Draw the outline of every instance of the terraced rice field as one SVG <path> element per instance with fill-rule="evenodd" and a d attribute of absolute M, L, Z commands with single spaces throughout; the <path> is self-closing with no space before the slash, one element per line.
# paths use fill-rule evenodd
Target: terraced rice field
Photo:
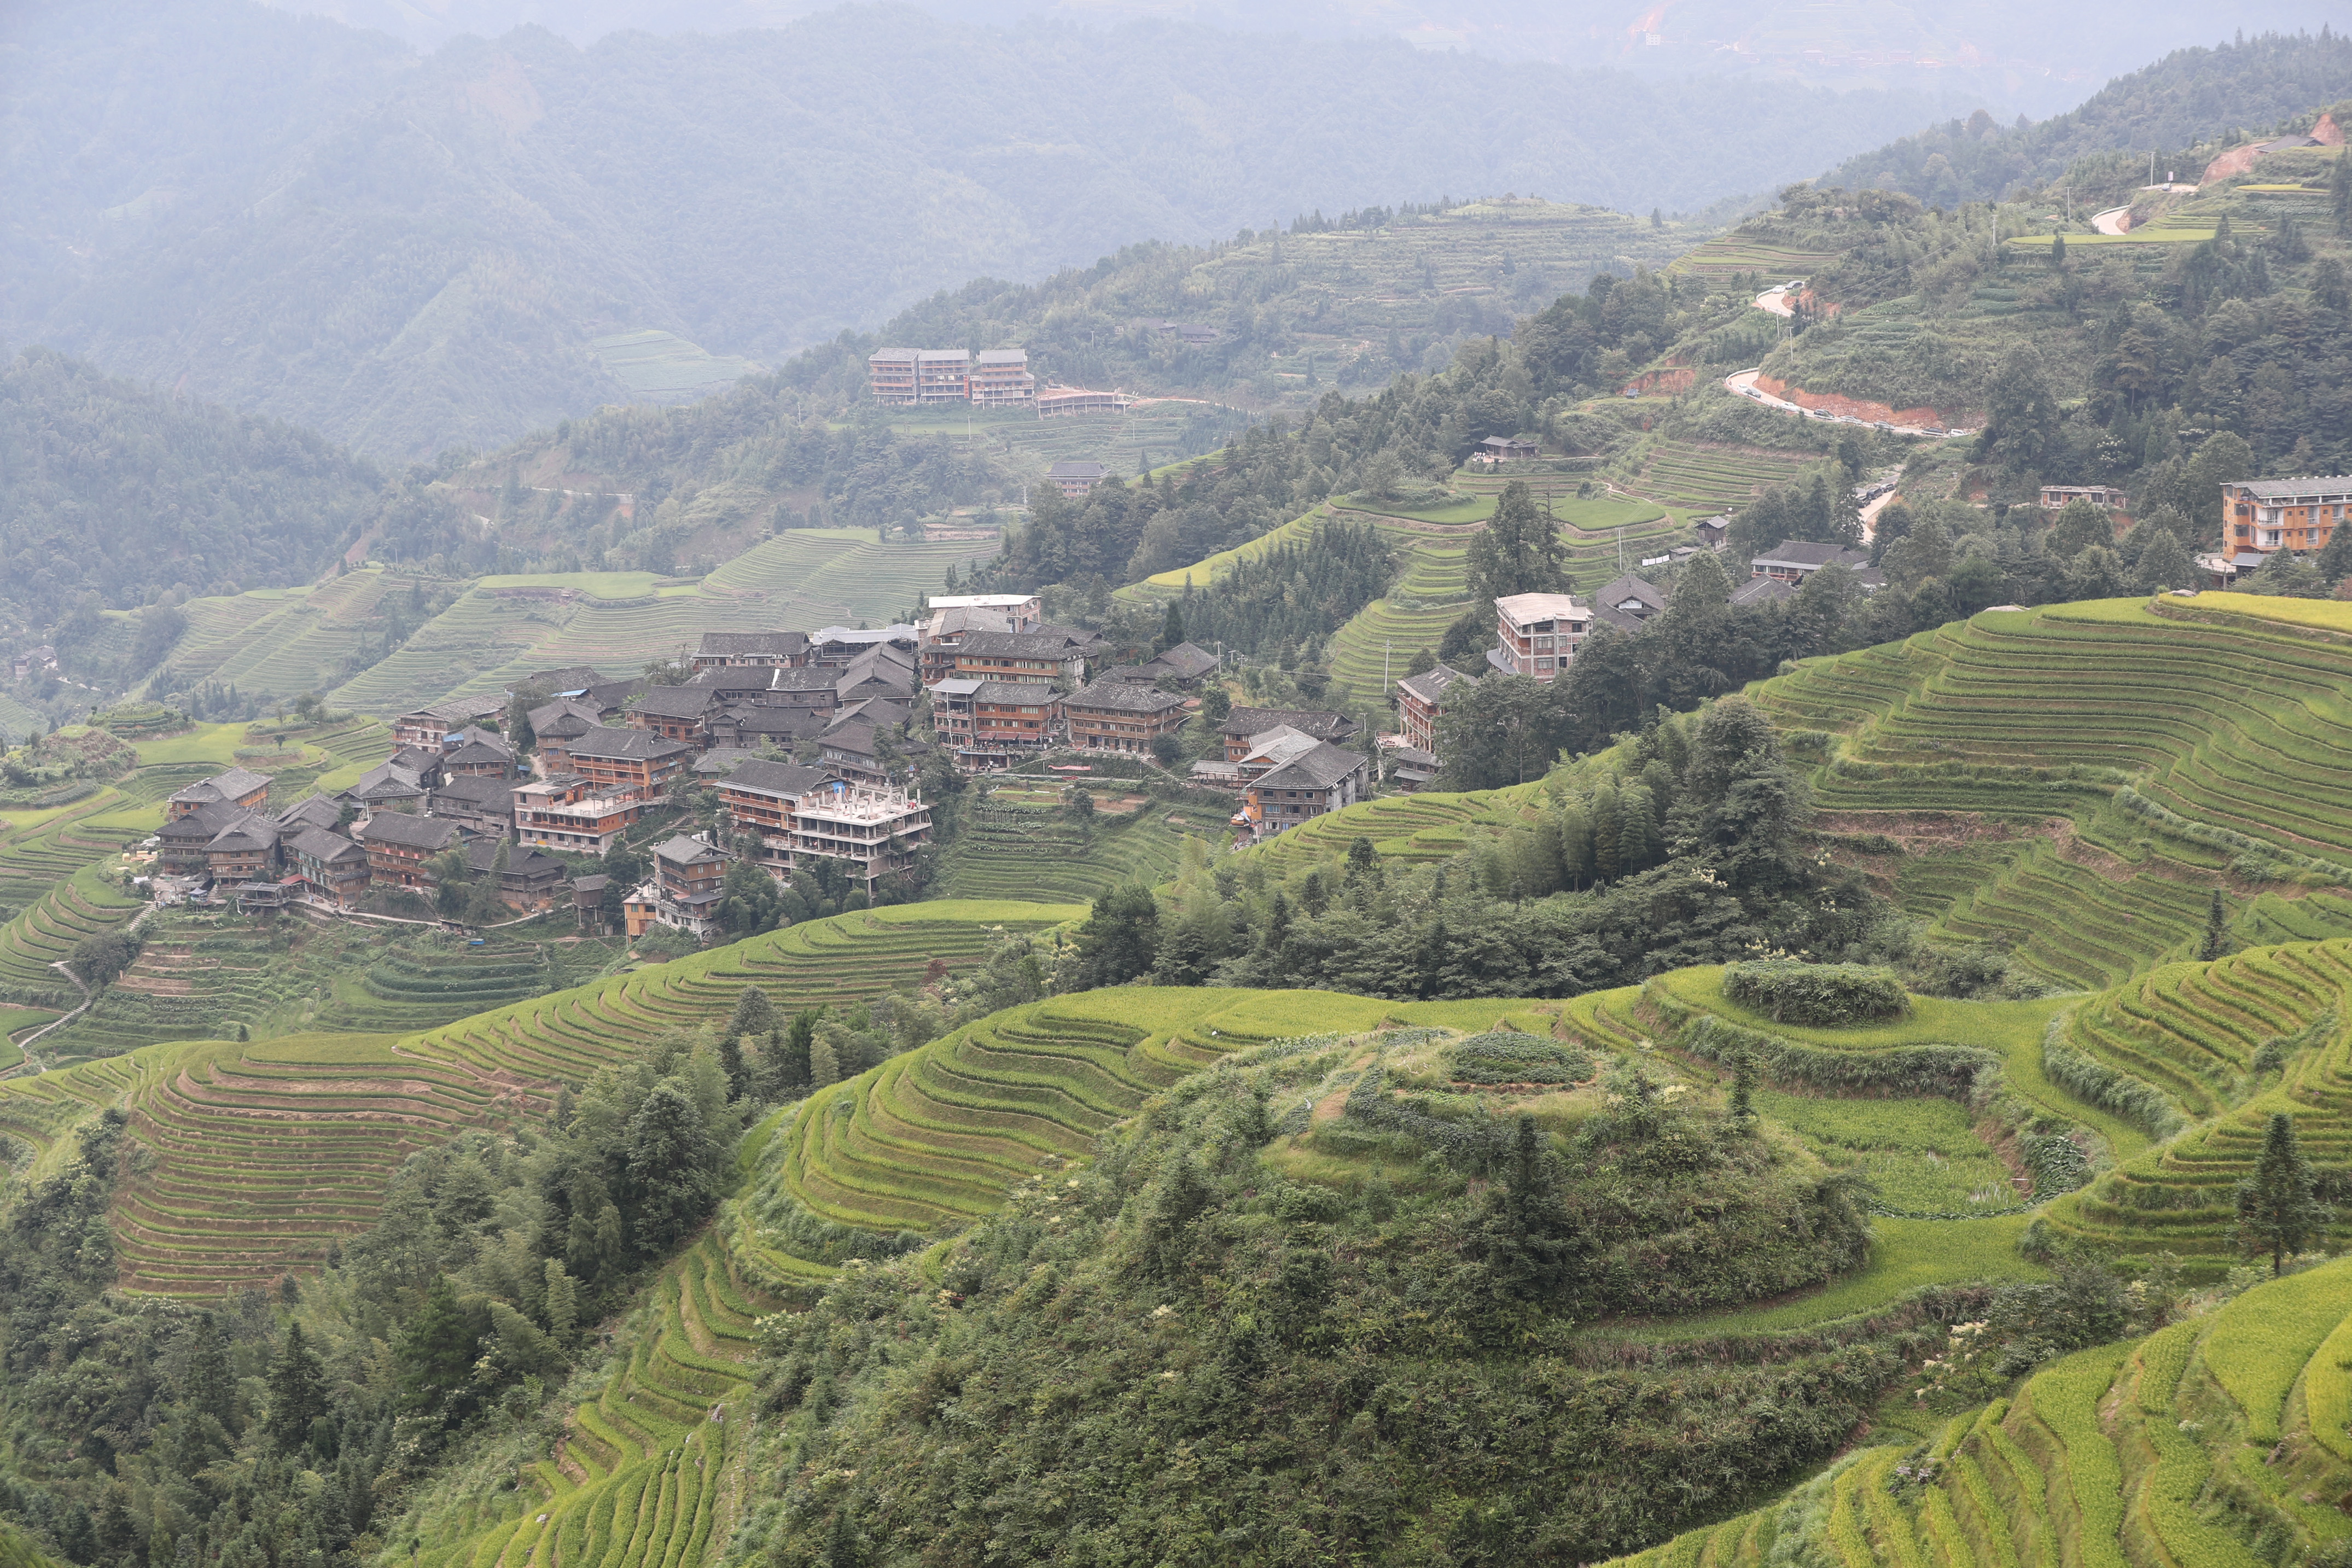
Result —
<path fill-rule="evenodd" d="M 1461 793 L 1427 793 L 1376 799 L 1310 820 L 1244 852 L 1264 858 L 1273 874 L 1285 875 L 1311 864 L 1344 856 L 1358 837 L 1368 838 L 1384 861 L 1422 864 L 1451 858 L 1467 846 L 1470 829 L 1507 827 L 1536 810 L 1541 785 L 1532 783 L 1495 790 Z"/>
<path fill-rule="evenodd" d="M 184 608 L 189 625 L 162 666 L 180 687 L 211 682 L 248 694 L 282 699 L 336 685 L 362 660 L 365 644 L 383 638 L 390 616 L 415 585 L 429 591 L 436 585 L 412 576 L 373 569 L 349 572 L 314 587 L 250 591 L 242 594 L 194 599 Z"/>
<path fill-rule="evenodd" d="M 1089 901 L 1109 888 L 1131 883 L 1151 885 L 1172 879 L 1181 861 L 1185 837 L 1196 834 L 1219 848 L 1231 838 L 1225 814 L 1213 810 L 1150 801 L 1123 818 L 1099 818 L 1091 832 L 1083 831 L 1052 811 L 994 808 L 971 815 L 947 857 L 941 884 L 950 896 L 980 899 L 1029 897 L 1071 902 Z"/>
<path fill-rule="evenodd" d="M 2342 758 L 2352 737 L 2352 647 L 2334 633 L 2345 612 L 2324 604 L 2272 612 L 2269 601 L 2210 594 L 2193 601 L 2113 601 L 1983 615 L 1898 643 L 1807 664 L 1792 674 L 1759 684 L 1752 695 L 1786 728 L 1832 731 L 1838 756 L 1813 774 L 1817 800 L 1859 828 L 1882 816 L 1899 833 L 1902 812 L 2072 822 L 2047 844 L 1972 845 L 1904 869 L 1899 881 L 1905 900 L 1957 935 L 2015 944 L 2022 957 L 2057 980 L 2090 988 L 2112 983 L 2188 949 L 2210 887 L 2225 887 L 2245 938 L 2342 934 L 2352 911 L 2339 895 L 2249 886 L 2231 866 L 2249 848 L 2352 883 L 2352 809 L 2340 789 Z M 2233 701 L 2212 701 L 2211 672 L 2233 671 Z M 2116 789 L 2126 783 L 2164 814 L 2133 812 Z"/>
<path fill-rule="evenodd" d="M 1768 1562 L 1819 1561 L 1844 1568 L 2016 1568 L 2020 1564 L 2115 1568 L 2154 1563 L 2192 1568 L 2252 1568 L 2347 1533 L 2336 1500 L 2347 1490 L 2347 1351 L 2352 1350 L 2352 1260 L 2259 1285 L 2214 1313 L 2177 1323 L 2136 1344 L 2094 1347 L 2048 1364 L 2015 1395 L 1944 1422 L 1927 1448 L 1937 1471 L 1931 1484 L 1895 1489 L 1895 1468 L 1911 1457 L 1904 1447 L 1866 1448 L 1777 1504 L 1686 1534 L 1612 1565 L 1615 1568 L 1760 1568 Z M 2278 1545 L 2258 1552 L 2257 1535 Z"/>
<path fill-rule="evenodd" d="M 547 1109 L 558 1082 L 576 1082 L 671 1027 L 692 1027 L 730 1012 L 745 983 L 758 983 L 785 1009 L 850 1002 L 924 980 L 935 961 L 951 970 L 982 957 L 1001 932 L 1032 930 L 1082 915 L 1083 906 L 943 901 L 812 922 L 677 962 L 502 1008 L 421 1035 L 304 1034 L 245 1044 L 214 1040 L 163 1044 L 0 1083 L 0 1131 L 46 1151 L 69 1123 L 116 1101 L 133 1110 L 136 1135 L 161 1156 L 119 1195 L 115 1218 L 123 1284 L 177 1294 L 213 1296 L 305 1266 L 373 1218 L 388 1172 L 408 1153 L 468 1127 L 504 1128 Z"/>
<path fill-rule="evenodd" d="M 638 671 L 647 659 L 690 648 L 705 631 L 754 631 L 866 622 L 879 624 L 902 616 L 941 586 L 950 565 L 961 568 L 994 553 L 990 543 L 880 543 L 872 529 L 793 530 L 763 540 L 696 583 L 662 583 L 638 573 L 580 573 L 562 577 L 487 579 L 416 632 L 398 652 L 334 689 L 336 706 L 387 715 L 457 692 L 494 691 L 530 670 L 583 664 L 616 675 Z"/>
<path fill-rule="evenodd" d="M 566 939 L 566 926 L 551 919 L 516 931 L 490 930 L 478 948 L 437 933 L 417 934 L 343 923 L 320 926 L 291 917 L 270 926 L 228 915 L 172 914 L 146 922 L 141 956 L 83 1015 L 43 1039 L 42 1052 L 49 1061 L 105 1055 L 166 1040 L 224 1038 L 238 1023 L 255 1039 L 301 1031 L 404 1034 L 451 1022 L 482 1010 L 586 983 L 623 958 L 619 939 Z"/>
<path fill-rule="evenodd" d="M 1727 235 L 1708 241 L 1686 252 L 1664 270 L 1709 278 L 1728 277 L 1735 274 L 1761 273 L 1767 281 L 1799 278 L 1833 259 L 1835 253 L 1824 253 L 1739 235 Z"/>
<path fill-rule="evenodd" d="M 2052 1226 L 2132 1253 L 2177 1252 L 2194 1268 L 2216 1273 L 2234 1257 L 2234 1187 L 2254 1170 L 2269 1115 L 2279 1111 L 2293 1115 L 2305 1150 L 2326 1169 L 2352 1163 L 2352 943 L 2333 941 L 2253 949 L 2211 965 L 2170 965 L 2070 1012 L 2056 1043 L 2154 1089 L 2185 1133 L 2126 1163 L 2050 1210 Z M 2282 1071 L 2256 1075 L 2253 1058 L 2267 1040 L 2286 1041 L 2289 1054 Z M 2352 1216 L 2340 1216 L 2335 1237 L 2352 1236 Z"/>
<path fill-rule="evenodd" d="M 1608 465 L 1603 475 L 1617 491 L 1670 507 L 1709 513 L 1738 509 L 1768 488 L 1797 480 L 1818 460 L 1811 455 L 1680 441 L 1660 436 L 1641 441 Z"/>
<path fill-rule="evenodd" d="M 616 1336 L 630 1350 L 593 1400 L 573 1407 L 552 1453 L 524 1469 L 520 1487 L 500 1482 L 427 1514 L 413 1509 L 398 1530 L 419 1545 L 412 1559 L 428 1568 L 517 1568 L 540 1562 L 567 1568 L 693 1568 L 727 1532 L 741 1498 L 742 1428 L 752 1415 L 739 1396 L 748 1389 L 744 1364 L 757 1346 L 755 1321 L 778 1304 L 736 1268 L 720 1229 L 713 1229 L 661 1272 Z"/>

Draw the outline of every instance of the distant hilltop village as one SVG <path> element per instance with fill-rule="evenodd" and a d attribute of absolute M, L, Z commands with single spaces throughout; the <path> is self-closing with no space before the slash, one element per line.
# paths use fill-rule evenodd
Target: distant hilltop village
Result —
<path fill-rule="evenodd" d="M 1122 392 L 1049 385 L 1040 390 L 1023 347 L 971 350 L 883 348 L 869 355 L 869 387 L 875 401 L 887 405 L 906 406 L 963 403 L 988 409 L 1034 409 L 1040 417 L 1124 411 L 1133 400 Z"/>

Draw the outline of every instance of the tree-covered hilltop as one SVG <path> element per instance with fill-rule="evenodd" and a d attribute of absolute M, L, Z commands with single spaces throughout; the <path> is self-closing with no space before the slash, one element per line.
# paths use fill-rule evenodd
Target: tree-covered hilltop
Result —
<path fill-rule="evenodd" d="M 2252 131 L 2352 93 L 2352 37 L 2324 26 L 2319 34 L 2266 34 L 2214 47 L 2179 49 L 2155 63 L 2112 81 L 2075 109 L 2042 120 L 2003 126 L 1981 110 L 1846 159 L 1821 177 L 1820 185 L 1903 192 L 1937 208 L 1999 200 L 2023 187 L 2042 184 L 2085 157 L 2107 152 L 2146 178 L 2151 151 L 2158 180 L 2177 168 L 2180 179 L 2195 183 L 2203 165 L 2182 155 L 2218 136 Z"/>
<path fill-rule="evenodd" d="M 621 33 L 582 50 L 538 28 L 455 40 L 422 59 L 333 24 L 228 0 L 108 13 L 48 2 L 19 25 L 9 249 L 0 331 L 315 429 L 372 455 L 416 461 L 458 443 L 483 448 L 625 396 L 632 367 L 594 340 L 662 330 L 681 384 L 724 385 L 745 356 L 769 363 L 976 277 L 1038 277 L 1151 235 L 1192 244 L 1312 212 L 1508 191 L 1640 212 L 1686 210 L 1786 182 L 1832 150 L 1873 144 L 1916 122 L 1916 96 L 1758 81 L 1693 95 L 1627 75 L 1418 51 L 1400 41 L 1261 37 L 1172 25 L 971 26 L 897 6 L 848 7 L 769 28 L 716 35 Z"/>
<path fill-rule="evenodd" d="M 58 629 L 61 646 L 100 609 L 133 609 L 174 593 L 180 599 L 311 580 L 363 535 L 375 553 L 394 559 L 458 549 L 469 536 L 454 509 L 313 433 L 102 374 L 89 364 L 35 348 L 0 367 L 0 632 L 19 634 Z M 168 649 L 175 632 L 145 639 L 148 668 Z"/>

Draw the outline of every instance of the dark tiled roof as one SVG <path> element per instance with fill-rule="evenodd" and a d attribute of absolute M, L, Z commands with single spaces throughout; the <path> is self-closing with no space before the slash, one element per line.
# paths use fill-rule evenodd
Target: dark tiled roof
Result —
<path fill-rule="evenodd" d="M 1066 707 L 1152 715 L 1182 706 L 1184 699 L 1172 694 L 1161 692 L 1150 685 L 1121 681 L 1097 681 L 1065 697 Z"/>
<path fill-rule="evenodd" d="M 201 805 L 175 821 L 164 823 L 156 835 L 165 841 L 207 842 L 221 831 L 240 818 L 247 810 L 226 801 L 212 801 Z"/>
<path fill-rule="evenodd" d="M 992 657 L 1022 657 L 1063 660 L 1084 653 L 1085 645 L 1073 643 L 1066 633 L 1042 632 L 971 632 L 958 644 L 958 653 Z"/>
<path fill-rule="evenodd" d="M 567 748 L 572 756 L 635 760 L 659 759 L 693 749 L 684 742 L 669 740 L 646 729 L 597 726 L 572 742 Z"/>
<path fill-rule="evenodd" d="M 200 781 L 171 796 L 172 801 L 202 803 L 217 800 L 234 800 L 267 786 L 269 781 L 268 777 L 240 768 L 233 768 L 219 774 Z"/>
<path fill-rule="evenodd" d="M 377 814 L 354 829 L 355 836 L 363 841 L 383 843 L 431 852 L 444 850 L 461 836 L 458 825 L 452 821 L 393 812 Z"/>
<path fill-rule="evenodd" d="M 289 841 L 289 847 L 298 855 L 322 862 L 329 862 L 355 856 L 364 859 L 364 851 L 351 840 L 320 828 L 307 828 Z"/>
<path fill-rule="evenodd" d="M 764 705 L 745 705 L 729 708 L 714 724 L 755 735 L 774 735 L 799 737 L 817 735 L 830 723 L 829 719 L 807 707 L 790 707 Z"/>
<path fill-rule="evenodd" d="M 708 632 L 703 634 L 698 653 L 703 656 L 798 657 L 805 653 L 810 644 L 809 635 L 801 630 L 757 632 Z"/>
<path fill-rule="evenodd" d="M 459 776 L 432 789 L 431 798 L 436 803 L 445 799 L 454 800 L 477 808 L 505 809 L 510 802 L 510 783 L 503 779 L 483 776 Z"/>
<path fill-rule="evenodd" d="M 1595 607 L 1622 611 L 1641 620 L 1664 610 L 1667 601 L 1664 591 L 1645 580 L 1631 573 L 1622 575 L 1597 591 L 1591 598 Z M 1636 610 L 1625 611 L 1628 603 L 1639 606 Z"/>
<path fill-rule="evenodd" d="M 278 813 L 278 821 L 283 828 L 298 831 L 300 827 L 332 828 L 341 821 L 341 808 L 332 800 L 321 793 L 314 793 Z"/>
<path fill-rule="evenodd" d="M 502 711 L 507 704 L 499 695 L 484 695 L 446 698 L 404 714 L 402 718 L 441 722 L 454 728 L 478 718 Z"/>
<path fill-rule="evenodd" d="M 1108 469 L 1098 462 L 1066 460 L 1054 463 L 1049 469 L 1049 476 L 1056 479 L 1066 478 L 1083 478 L 1100 479 L 1108 476 Z"/>
<path fill-rule="evenodd" d="M 1458 684 L 1476 684 L 1476 677 L 1461 673 L 1445 664 L 1441 664 L 1420 674 L 1402 678 L 1397 685 L 1423 702 L 1433 704 L 1441 702 L 1448 689 Z"/>
<path fill-rule="evenodd" d="M 872 726 L 850 721 L 820 737 L 820 746 L 869 759 L 876 755 L 876 730 Z"/>
<path fill-rule="evenodd" d="M 663 717 L 684 719 L 699 719 L 719 701 L 716 692 L 707 685 L 681 685 L 672 686 L 656 686 L 640 695 L 632 706 L 631 712 Z"/>
<path fill-rule="evenodd" d="M 1261 777 L 1255 783 L 1259 789 L 1330 789 L 1365 765 L 1365 759 L 1360 755 L 1325 742 L 1299 757 Z"/>
<path fill-rule="evenodd" d="M 835 668 L 804 667 L 773 670 L 765 689 L 775 692 L 816 691 L 831 691 L 836 689 L 842 677 L 842 672 Z"/>
<path fill-rule="evenodd" d="M 653 853 L 657 858 L 679 864 L 692 863 L 709 859 L 723 859 L 721 852 L 711 846 L 681 833 L 655 847 Z"/>
<path fill-rule="evenodd" d="M 1218 657 L 1185 641 L 1160 653 L 1141 666 L 1148 670 L 1158 667 L 1182 679 L 1194 679 L 1219 668 Z"/>
<path fill-rule="evenodd" d="M 751 759 L 740 764 L 724 782 L 727 786 L 792 797 L 796 797 L 817 788 L 832 777 L 826 769 L 762 759 Z"/>
<path fill-rule="evenodd" d="M 448 755 L 446 764 L 452 768 L 490 766 L 510 767 L 515 759 L 512 751 L 502 746 L 493 746 L 478 741 L 467 743 Z"/>
<path fill-rule="evenodd" d="M 1736 606 L 1779 602 L 1793 596 L 1795 590 L 1789 584 L 1777 579 L 1767 577 L 1754 577 L 1735 588 L 1729 597 L 1729 603 Z"/>
<path fill-rule="evenodd" d="M 582 698 L 557 698 L 529 711 L 528 719 L 535 734 L 543 737 L 550 733 L 550 727 L 561 723 L 575 726 L 563 733 L 575 734 L 582 728 L 600 722 L 602 711 L 598 706 Z"/>
<path fill-rule="evenodd" d="M 1049 684 L 998 680 L 980 680 L 973 683 L 971 695 L 975 702 L 1044 706 L 1054 700 L 1055 692 Z"/>
<path fill-rule="evenodd" d="M 1326 710 L 1299 710 L 1235 707 L 1220 728 L 1224 736 L 1246 737 L 1268 729 L 1287 726 L 1321 739 L 1330 740 L 1352 732 L 1357 727 L 1354 720 L 1345 715 Z"/>
<path fill-rule="evenodd" d="M 1784 539 L 1770 550 L 1754 557 L 1751 564 L 1767 567 L 1775 566 L 1810 570 L 1832 563 L 1859 567 L 1868 562 L 1869 551 L 1863 549 L 1852 549 L 1827 543 Z"/>

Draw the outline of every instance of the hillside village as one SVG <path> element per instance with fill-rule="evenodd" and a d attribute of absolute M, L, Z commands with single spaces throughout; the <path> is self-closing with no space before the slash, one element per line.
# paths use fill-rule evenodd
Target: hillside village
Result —
<path fill-rule="evenodd" d="M 1406 1568 L 2348 1568 L 2352 1556 L 2352 42 L 2329 30 L 2179 51 L 2042 124 L 1955 117 L 1746 209 L 1668 219 L 1511 195 L 1315 215 L 1209 246 L 1142 244 L 1033 286 L 979 281 L 691 401 L 604 405 L 392 473 L 315 437 L 32 349 L 0 381 L 0 1568 L 941 1568 L 1108 1563 Z M 560 49 L 528 32 L 436 61 L 515 150 Z"/>

